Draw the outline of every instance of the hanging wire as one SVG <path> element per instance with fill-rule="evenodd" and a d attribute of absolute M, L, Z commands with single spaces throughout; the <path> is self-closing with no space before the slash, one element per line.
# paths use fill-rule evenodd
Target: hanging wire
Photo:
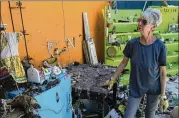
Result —
<path fill-rule="evenodd" d="M 64 25 L 63 29 L 64 27 L 64 41 L 65 41 L 68 52 L 68 66 L 70 63 L 71 58 L 70 51 L 68 44 L 68 40 L 66 38 L 66 22 L 65 18 L 64 5 L 62 0 L 62 11 L 63 17 Z"/>

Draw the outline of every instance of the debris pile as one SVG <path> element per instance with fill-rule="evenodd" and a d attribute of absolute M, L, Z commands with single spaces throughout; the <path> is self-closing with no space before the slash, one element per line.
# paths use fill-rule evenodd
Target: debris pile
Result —
<path fill-rule="evenodd" d="M 105 82 L 110 79 L 116 68 L 110 67 L 108 67 L 104 65 L 90 66 L 87 64 L 80 64 L 82 65 L 74 66 L 69 66 L 68 69 L 69 72 L 72 76 L 72 86 L 79 89 L 87 90 L 91 90 L 97 88 L 96 90 L 99 90 L 97 91 L 106 93 L 106 88 L 103 87 Z"/>
<path fill-rule="evenodd" d="M 18 118 L 40 118 L 40 117 L 36 111 L 35 110 L 40 108 L 40 106 L 34 98 L 30 96 L 26 95 L 21 95 L 17 96 L 13 99 L 3 100 L 5 99 L 0 99 L 0 117 L 3 118 L 11 118 L 17 115 L 18 114 L 19 114 Z"/>

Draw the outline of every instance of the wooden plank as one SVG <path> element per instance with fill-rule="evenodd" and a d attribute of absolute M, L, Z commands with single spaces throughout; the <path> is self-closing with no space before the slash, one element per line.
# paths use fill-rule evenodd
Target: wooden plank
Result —
<path fill-rule="evenodd" d="M 98 61 L 96 51 L 95 45 L 93 39 L 91 38 L 89 25 L 88 20 L 87 13 L 85 12 L 83 12 L 83 18 L 84 24 L 85 38 L 87 51 L 85 51 L 85 53 L 89 53 L 84 55 L 89 55 L 85 57 L 88 58 L 88 59 L 86 59 L 88 63 L 88 60 L 89 60 L 89 64 L 94 65 L 98 64 Z"/>

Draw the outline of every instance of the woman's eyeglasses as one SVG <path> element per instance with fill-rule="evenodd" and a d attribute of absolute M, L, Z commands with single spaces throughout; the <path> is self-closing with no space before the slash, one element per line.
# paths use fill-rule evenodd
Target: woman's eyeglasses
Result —
<path fill-rule="evenodd" d="M 143 19 L 139 19 L 136 21 L 141 22 L 142 22 L 143 25 L 147 25 L 147 20 Z"/>

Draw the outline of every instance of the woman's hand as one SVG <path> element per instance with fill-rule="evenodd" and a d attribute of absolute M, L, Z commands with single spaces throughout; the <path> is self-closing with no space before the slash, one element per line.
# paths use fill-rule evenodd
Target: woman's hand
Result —
<path fill-rule="evenodd" d="M 160 98 L 159 109 L 160 107 L 160 112 L 162 112 L 162 113 L 166 111 L 169 105 L 168 102 L 167 97 L 165 95 L 161 95 Z"/>
<path fill-rule="evenodd" d="M 105 86 L 108 86 L 108 90 L 110 90 L 114 87 L 113 86 L 117 81 L 117 79 L 116 79 L 112 76 L 110 79 L 105 82 Z"/>
<path fill-rule="evenodd" d="M 108 90 L 110 90 L 114 87 L 113 86 L 117 81 L 117 79 L 112 77 L 111 76 L 109 87 L 108 85 Z"/>

